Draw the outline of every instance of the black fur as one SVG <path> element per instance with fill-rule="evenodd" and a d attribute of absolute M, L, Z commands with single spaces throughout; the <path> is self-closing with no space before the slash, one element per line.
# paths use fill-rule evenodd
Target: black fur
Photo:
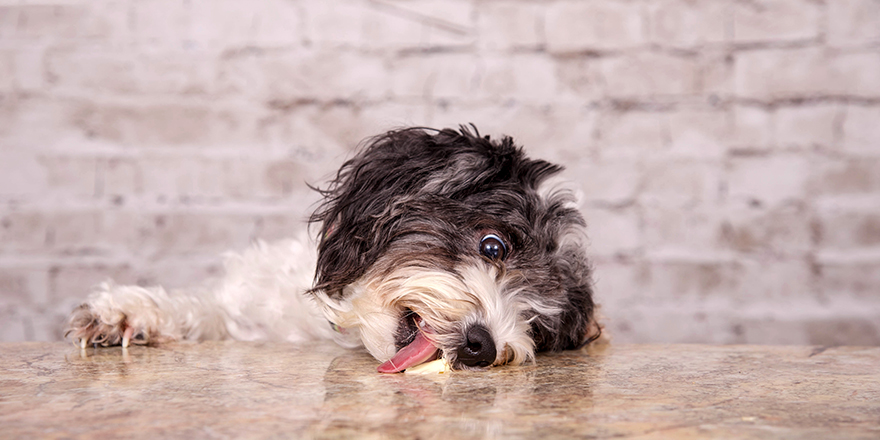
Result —
<path fill-rule="evenodd" d="M 566 207 L 564 196 L 543 200 L 537 193 L 538 186 L 547 178 L 561 171 L 561 167 L 541 160 L 530 160 L 509 136 L 496 141 L 463 127 L 459 131 L 412 128 L 389 132 L 370 140 L 359 154 L 344 164 L 328 189 L 321 191 L 326 200 L 311 217 L 311 222 L 321 224 L 315 291 L 321 290 L 334 299 L 342 299 L 343 288 L 361 277 L 382 259 L 388 271 L 398 263 L 418 264 L 450 271 L 461 262 L 480 258 L 478 251 L 480 238 L 485 231 L 496 232 L 506 240 L 510 254 L 503 262 L 490 262 L 518 282 L 517 286 L 536 302 L 560 306 L 565 311 L 559 316 L 542 316 L 536 311 L 524 318 L 532 319 L 532 336 L 539 351 L 577 348 L 599 336 L 590 330 L 595 327 L 590 267 L 583 249 L 577 246 L 560 247 L 559 239 L 570 230 L 584 227 L 583 217 L 576 210 Z"/>

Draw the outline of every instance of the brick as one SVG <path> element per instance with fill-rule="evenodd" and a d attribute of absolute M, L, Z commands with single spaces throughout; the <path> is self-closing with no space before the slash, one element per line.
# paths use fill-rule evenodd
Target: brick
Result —
<path fill-rule="evenodd" d="M 98 39 L 108 41 L 123 39 L 128 35 L 125 4 L 118 2 L 103 2 L 99 5 L 91 5 L 87 2 L 77 2 L 69 4 L 23 4 L 15 7 L 16 18 L 13 34 L 17 39 L 48 41 L 70 41 L 71 39 L 92 40 Z"/>
<path fill-rule="evenodd" d="M 714 159 L 723 157 L 727 151 L 727 143 L 731 136 L 731 122 L 727 112 L 695 109 L 688 109 L 674 112 L 669 115 L 670 147 L 670 153 L 683 157 L 691 158 Z"/>
<path fill-rule="evenodd" d="M 320 45 L 341 46 L 357 46 L 363 36 L 364 18 L 367 6 L 365 1 L 339 2 L 312 2 L 303 3 L 304 8 L 305 32 L 307 41 Z"/>
<path fill-rule="evenodd" d="M 851 345 L 858 346 L 873 346 L 880 345 L 880 330 L 876 323 L 879 316 L 875 315 L 865 318 L 848 316 L 813 320 L 805 323 L 810 345 L 827 346 Z"/>
<path fill-rule="evenodd" d="M 731 159 L 727 175 L 727 180 L 729 195 L 731 199 L 772 206 L 787 202 L 799 201 L 805 199 L 809 168 L 809 162 L 803 156 L 781 155 L 741 157 Z"/>
<path fill-rule="evenodd" d="M 880 4 L 874 0 L 836 0 L 827 4 L 828 21 L 827 40 L 828 44 L 835 46 L 866 46 L 880 42 Z"/>
<path fill-rule="evenodd" d="M 647 52 L 636 52 L 622 56 L 603 58 L 599 65 L 605 84 L 605 96 L 621 98 L 648 97 L 655 96 L 693 94 L 698 91 L 698 75 L 696 62 L 692 59 L 675 55 Z"/>
<path fill-rule="evenodd" d="M 173 145 L 221 147 L 238 144 L 253 145 L 252 136 L 255 130 L 255 120 L 257 116 L 241 106 L 234 108 L 224 108 L 218 105 L 200 104 L 127 104 L 83 103 L 71 111 L 69 123 L 82 132 L 84 136 L 96 141 L 128 146 L 165 146 Z"/>
<path fill-rule="evenodd" d="M 16 81 L 15 74 L 16 68 L 15 63 L 16 53 L 11 50 L 4 50 L 0 49 L 0 92 L 10 92 L 16 88 Z"/>
<path fill-rule="evenodd" d="M 9 198 L 20 199 L 43 196 L 46 191 L 46 172 L 35 152 L 29 149 L 12 148 L 7 146 L 0 151 L 0 200 Z M 55 172 L 56 179 L 60 172 Z"/>
<path fill-rule="evenodd" d="M 544 44 L 544 34 L 543 30 L 544 16 L 544 9 L 541 5 L 526 3 L 506 3 L 484 2 L 477 5 L 478 18 L 477 25 L 480 46 L 485 49 L 492 50 L 505 50 L 531 48 L 538 48 Z"/>
<path fill-rule="evenodd" d="M 573 165 L 583 163 L 583 159 L 594 147 L 594 134 L 597 124 L 597 112 L 590 107 L 571 103 L 557 103 L 553 105 L 541 105 L 533 104 L 501 106 L 487 104 L 479 105 L 463 104 L 438 105 L 432 112 L 429 124 L 433 126 L 457 128 L 459 124 L 475 123 L 481 133 L 490 134 L 495 138 L 503 134 L 512 136 L 518 144 L 548 159 Z"/>
<path fill-rule="evenodd" d="M 584 201 L 589 204 L 601 203 L 622 204 L 632 202 L 636 196 L 641 178 L 641 173 L 638 166 L 635 162 L 627 160 L 584 160 L 583 155 L 573 152 L 561 162 L 566 164 L 570 175 L 576 178 L 577 187 L 582 190 Z"/>
<path fill-rule="evenodd" d="M 641 234 L 639 228 L 639 218 L 635 209 L 606 209 L 591 208 L 583 210 L 588 223 L 588 235 L 590 239 L 590 255 L 605 256 L 627 255 L 636 251 L 641 245 Z"/>
<path fill-rule="evenodd" d="M 691 206 L 695 204 L 716 202 L 719 198 L 720 178 L 722 166 L 720 162 L 703 162 L 683 160 L 651 160 L 646 163 L 639 196 L 639 200 L 653 205 L 674 206 Z"/>
<path fill-rule="evenodd" d="M 314 99 L 323 100 L 360 100 L 385 98 L 389 87 L 388 80 L 389 73 L 380 57 L 345 51 L 341 52 L 323 51 L 285 51 L 235 53 L 221 60 L 219 87 L 224 92 L 256 96 L 267 101 L 302 100 Z"/>
<path fill-rule="evenodd" d="M 684 302 L 691 303 L 689 310 L 693 310 L 693 302 L 700 302 L 717 298 L 721 301 L 728 302 L 729 292 L 739 289 L 742 282 L 742 276 L 744 269 L 741 264 L 717 261 L 690 261 L 673 259 L 662 261 L 652 261 L 646 268 L 641 277 L 644 287 L 651 290 L 651 297 L 659 299 L 665 302 L 671 299 L 677 302 Z"/>
<path fill-rule="evenodd" d="M 372 11 L 365 14 L 364 33 L 361 43 L 368 48 L 381 50 L 394 49 L 449 49 L 469 47 L 473 45 L 476 37 L 475 24 L 473 20 L 475 14 L 473 2 L 466 0 L 429 0 L 411 1 L 392 0 L 381 2 L 369 2 Z"/>
<path fill-rule="evenodd" d="M 765 101 L 784 99 L 802 98 L 841 95 L 848 95 L 862 97 L 880 97 L 880 84 L 872 79 L 880 76 L 880 57 L 867 56 L 859 53 L 837 53 L 827 50 L 812 48 L 800 49 L 772 49 L 741 52 L 736 55 L 735 68 L 735 80 L 737 96 Z"/>
<path fill-rule="evenodd" d="M 171 256 L 196 255 L 216 255 L 229 249 L 243 249 L 250 244 L 254 230 L 255 216 L 244 212 L 230 213 L 191 210 L 176 212 L 158 213 L 145 217 L 141 227 L 142 231 L 139 238 L 138 252 L 151 259 Z"/>
<path fill-rule="evenodd" d="M 711 48 L 709 49 L 703 49 L 697 56 L 696 61 L 697 79 L 697 90 L 700 94 L 708 95 L 709 102 L 721 100 L 721 99 L 728 100 L 734 95 L 735 87 L 735 68 L 734 59 L 726 48 Z"/>
<path fill-rule="evenodd" d="M 733 107 L 732 115 L 733 119 L 733 134 L 730 143 L 731 147 L 753 150 L 767 150 L 775 145 L 774 137 L 775 117 L 774 112 L 763 107 L 753 106 L 737 105 Z"/>
<path fill-rule="evenodd" d="M 794 257 L 803 257 L 812 250 L 812 239 L 813 231 L 812 216 L 802 208 L 794 206 L 787 206 L 765 209 L 737 205 L 728 208 L 724 213 L 724 217 L 717 231 L 717 240 L 720 247 L 742 253 Z"/>
<path fill-rule="evenodd" d="M 86 91 L 111 94 L 205 94 L 213 92 L 216 74 L 214 70 L 215 60 L 213 56 L 202 52 L 175 52 L 169 51 L 138 53 L 105 51 L 51 51 L 46 58 L 46 68 L 53 87 L 71 91 Z"/>
<path fill-rule="evenodd" d="M 839 159 L 822 158 L 812 162 L 808 191 L 812 194 L 823 196 L 867 195 L 880 193 L 880 158 Z"/>
<path fill-rule="evenodd" d="M 25 210 L 8 211 L 4 210 L 0 216 L 0 250 L 4 253 L 12 253 L 31 252 L 42 249 L 46 246 L 51 237 L 48 231 L 50 220 L 48 215 L 44 212 L 33 210 L 23 211 Z"/>
<path fill-rule="evenodd" d="M 19 307 L 45 303 L 48 299 L 46 296 L 47 289 L 48 273 L 44 268 L 23 266 L 18 266 L 6 267 L 0 266 L 0 309 L 14 305 Z"/>
<path fill-rule="evenodd" d="M 567 93 L 591 101 L 598 101 L 605 95 L 605 82 L 603 78 L 600 60 L 596 58 L 580 57 L 565 57 L 556 60 L 556 74 L 560 89 Z"/>
<path fill-rule="evenodd" d="M 258 7 L 235 0 L 200 0 L 192 2 L 191 15 L 192 38 L 206 47 L 267 46 L 287 46 L 301 43 L 304 39 L 298 4 L 281 0 L 262 1 Z"/>
<path fill-rule="evenodd" d="M 674 255 L 687 255 L 703 257 L 711 257 L 720 254 L 721 249 L 718 244 L 718 236 L 723 219 L 721 210 L 711 209 L 704 205 L 682 207 L 673 205 L 649 204 L 643 210 L 643 229 L 645 248 L 655 253 L 670 253 Z"/>
<path fill-rule="evenodd" d="M 192 24 L 192 10 L 190 2 L 178 2 L 171 0 L 145 0 L 132 3 L 130 14 L 132 38 L 134 42 L 147 47 L 160 47 L 183 48 L 187 42 L 192 42 L 194 35 Z"/>
<path fill-rule="evenodd" d="M 603 51 L 638 47 L 645 43 L 642 6 L 638 3 L 617 1 L 601 2 L 586 2 L 562 1 L 553 3 L 547 7 L 545 28 L 548 51 L 559 53 L 589 51 Z"/>
<path fill-rule="evenodd" d="M 823 210 L 819 213 L 816 233 L 819 247 L 826 250 L 849 250 L 868 249 L 880 247 L 880 209 L 872 209 L 833 209 Z"/>
<path fill-rule="evenodd" d="M 822 15 L 819 3 L 796 0 L 757 0 L 748 2 L 734 2 L 733 7 L 733 27 L 734 41 L 739 42 L 807 40 L 818 39 Z"/>
<path fill-rule="evenodd" d="M 840 108 L 835 105 L 819 105 L 817 106 L 807 106 L 785 107 L 778 108 L 775 113 L 775 130 L 776 142 L 779 147 L 823 147 L 828 148 L 836 145 L 835 130 L 843 114 Z"/>
<path fill-rule="evenodd" d="M 453 98 L 466 99 L 478 92 L 478 84 L 479 74 L 482 67 L 482 62 L 474 56 L 466 54 L 434 54 L 425 56 L 409 56 L 397 59 L 392 63 L 391 72 L 391 92 L 393 96 L 405 98 L 425 97 L 438 98 Z"/>
<path fill-rule="evenodd" d="M 876 156 L 880 154 L 880 124 L 876 123 L 880 120 L 880 107 L 848 106 L 846 110 L 842 131 L 843 131 L 843 146 L 846 151 L 862 155 Z"/>
<path fill-rule="evenodd" d="M 662 0 L 652 2 L 648 5 L 650 42 L 660 45 L 683 48 L 701 47 L 710 44 L 722 43 L 728 39 L 727 30 L 732 25 L 731 21 L 730 6 L 721 2 L 695 2 L 683 0 Z"/>
<path fill-rule="evenodd" d="M 19 314 L 16 309 L 0 309 L 0 318 L 4 322 L 4 326 L 0 326 L 0 341 L 5 342 L 17 342 L 26 341 L 27 337 L 22 317 Z"/>
<path fill-rule="evenodd" d="M 600 115 L 599 130 L 599 144 L 602 148 L 600 152 L 602 156 L 611 158 L 616 157 L 625 157 L 629 158 L 640 157 L 647 155 L 656 155 L 665 151 L 669 137 L 668 120 L 665 113 L 641 111 L 631 111 L 627 112 L 607 112 Z"/>
<path fill-rule="evenodd" d="M 731 291 L 729 295 L 737 304 L 741 304 L 750 308 L 760 310 L 770 308 L 777 304 L 782 304 L 785 308 L 792 307 L 798 304 L 809 304 L 816 301 L 814 294 L 817 290 L 811 264 L 806 258 L 781 258 L 775 255 L 753 255 L 748 258 L 739 260 L 742 269 L 741 274 L 742 278 L 736 290 Z"/>
<path fill-rule="evenodd" d="M 48 189 L 52 191 L 53 195 L 81 199 L 90 199 L 96 195 L 97 158 L 88 156 L 44 155 L 37 158 L 42 167 Z"/>
<path fill-rule="evenodd" d="M 501 57 L 489 57 L 484 60 L 484 70 L 480 76 L 480 95 L 492 100 L 516 99 L 526 102 L 545 102 L 560 101 L 564 99 L 556 79 L 556 66 L 548 57 L 541 55 L 517 55 Z"/>
<path fill-rule="evenodd" d="M 817 265 L 819 289 L 828 296 L 841 297 L 864 301 L 876 301 L 877 293 L 880 289 L 880 258 L 873 261 L 824 261 L 820 260 Z"/>
<path fill-rule="evenodd" d="M 96 262 L 92 263 L 84 262 L 80 263 L 56 265 L 50 272 L 50 293 L 53 303 L 64 303 L 68 312 L 84 301 L 93 288 L 103 282 L 110 281 L 120 284 L 138 284 L 137 275 L 133 270 L 131 264 L 116 262 L 111 264 Z"/>

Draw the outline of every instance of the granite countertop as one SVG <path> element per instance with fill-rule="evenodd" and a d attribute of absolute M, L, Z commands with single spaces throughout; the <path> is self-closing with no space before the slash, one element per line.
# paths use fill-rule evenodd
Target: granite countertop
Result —
<path fill-rule="evenodd" d="M 880 438 L 880 348 L 674 345 L 615 345 L 540 356 L 535 365 L 495 368 L 486 372 L 457 372 L 424 376 L 376 374 L 377 362 L 362 351 L 316 344 L 220 342 L 153 347 L 80 349 L 66 343 L 0 343 L 0 438 L 245 438 L 290 437 L 321 438 L 530 438 L 539 437 L 712 438 Z"/>

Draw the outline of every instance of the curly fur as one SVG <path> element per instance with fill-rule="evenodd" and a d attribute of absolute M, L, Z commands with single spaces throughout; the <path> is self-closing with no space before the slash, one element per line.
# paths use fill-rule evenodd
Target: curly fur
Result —
<path fill-rule="evenodd" d="M 226 277 L 217 283 L 169 296 L 160 288 L 103 285 L 72 315 L 68 333 L 83 344 L 127 344 L 131 339 L 145 343 L 166 339 L 282 339 L 331 338 L 345 345 L 363 344 L 379 361 L 389 360 L 420 333 L 415 323 L 429 326 L 426 335 L 454 368 L 480 368 L 460 358 L 463 346 L 473 343 L 473 328 L 482 328 L 491 339 L 480 336 L 480 342 L 493 343 L 491 365 L 531 361 L 536 351 L 575 349 L 597 338 L 602 330 L 595 320 L 590 265 L 585 254 L 585 222 L 575 206 L 572 192 L 556 187 L 552 178 L 562 168 L 546 161 L 529 159 L 509 136 L 495 142 L 473 130 L 410 128 L 392 131 L 370 140 L 356 156 L 344 163 L 327 189 L 319 190 L 325 199 L 309 220 L 321 227 L 315 256 L 305 239 L 270 245 L 259 244 L 241 256 L 228 256 Z M 494 259 L 480 253 L 481 239 L 489 234 L 503 241 L 507 254 Z M 325 320 L 329 320 L 338 331 L 331 331 Z"/>

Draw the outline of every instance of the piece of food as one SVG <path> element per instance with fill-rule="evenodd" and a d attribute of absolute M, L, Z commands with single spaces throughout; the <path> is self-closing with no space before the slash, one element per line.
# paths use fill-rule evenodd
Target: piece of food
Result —
<path fill-rule="evenodd" d="M 404 371 L 405 374 L 417 374 L 421 375 L 438 374 L 444 374 L 450 372 L 451 370 L 450 366 L 445 359 L 441 358 L 436 360 L 420 364 L 409 368 Z"/>

